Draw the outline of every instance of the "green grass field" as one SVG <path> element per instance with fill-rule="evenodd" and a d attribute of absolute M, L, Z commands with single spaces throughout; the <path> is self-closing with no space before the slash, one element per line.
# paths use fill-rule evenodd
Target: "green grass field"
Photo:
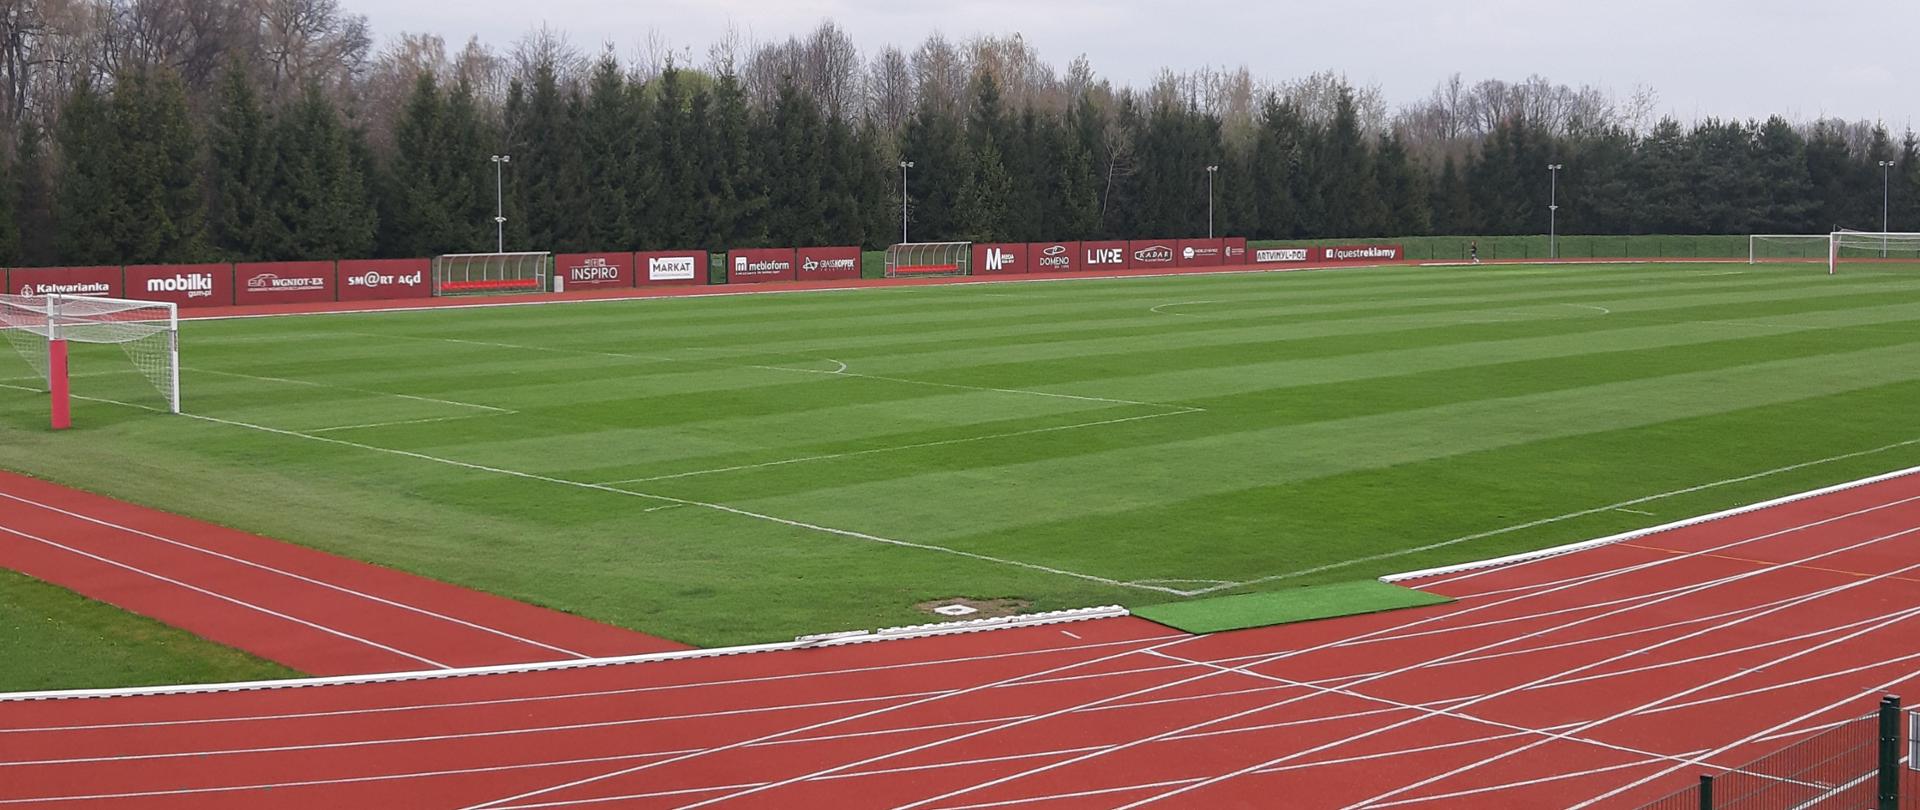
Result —
<path fill-rule="evenodd" d="M 842 292 L 204 322 L 184 325 L 186 418 L 95 402 L 78 403 L 76 432 L 47 433 L 44 397 L 0 388 L 0 466 L 701 645 L 764 641 L 806 632 L 928 621 L 913 605 L 942 597 L 1027 598 L 1038 610 L 1112 603 L 1136 605 L 1334 582 L 1572 542 L 1920 463 L 1920 268 L 1883 266 L 1830 277 L 1816 267 L 1736 264 L 1390 269 L 879 289 Z M 142 396 L 137 380 L 79 376 L 76 393 L 118 399 Z M 115 367 L 97 350 L 77 358 L 81 375 Z M 0 378 L 30 374 L 8 355 Z"/>

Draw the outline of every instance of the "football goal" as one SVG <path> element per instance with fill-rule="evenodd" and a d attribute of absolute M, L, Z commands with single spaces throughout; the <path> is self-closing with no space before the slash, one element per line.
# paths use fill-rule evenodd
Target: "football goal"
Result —
<path fill-rule="evenodd" d="M 1920 233 L 1842 231 L 1830 233 L 1827 258 L 1829 273 L 1836 273 L 1843 264 L 1887 264 L 1920 265 Z"/>
<path fill-rule="evenodd" d="M 552 254 L 543 252 L 520 253 L 447 254 L 435 257 L 432 261 L 433 294 L 437 296 L 536 293 L 549 291 L 548 280 Z"/>
<path fill-rule="evenodd" d="M 886 249 L 884 271 L 887 278 L 971 275 L 971 242 L 940 242 L 936 243 L 906 243 L 892 245 Z"/>
<path fill-rule="evenodd" d="M 50 393 L 52 422 L 54 429 L 70 427 L 71 378 L 86 377 L 90 398 L 179 413 L 181 396 L 177 308 L 176 304 L 64 295 L 27 296 L 0 294 L 0 331 L 34 373 L 5 384 L 10 388 Z M 88 350 L 93 346 L 116 347 L 121 359 Z M 87 367 L 81 374 L 71 374 L 70 368 L 76 362 Z M 37 386 L 13 383 L 38 381 Z"/>
<path fill-rule="evenodd" d="M 1773 262 L 1824 262 L 1828 259 L 1830 234 L 1754 234 L 1749 236 L 1749 264 Z"/>

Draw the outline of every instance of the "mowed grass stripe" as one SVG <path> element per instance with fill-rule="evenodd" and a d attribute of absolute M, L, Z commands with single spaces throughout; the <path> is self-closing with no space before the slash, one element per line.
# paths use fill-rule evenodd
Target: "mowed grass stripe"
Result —
<path fill-rule="evenodd" d="M 1406 269 L 913 289 L 189 324 L 188 365 L 512 408 L 515 416 L 369 429 L 351 440 L 582 481 L 654 476 L 852 452 L 863 455 L 633 484 L 630 488 L 755 509 L 785 517 L 1132 579 L 1243 579 L 1314 567 L 1648 494 L 1657 481 L 1684 486 L 1911 438 L 1886 410 L 1920 377 L 1896 360 L 1920 311 L 1920 280 L 1895 274 L 1828 278 L 1793 267 L 1704 279 L 1698 266 Z M 908 549 L 890 548 L 693 507 L 653 510 L 644 500 L 92 405 L 81 408 L 84 431 L 55 438 L 38 431 L 44 412 L 0 398 L 0 464 L 702 644 L 752 641 L 829 628 L 918 620 L 913 602 L 950 595 L 1027 597 L 1040 608 L 1136 599 L 1133 591 Z M 273 426 L 315 425 L 339 412 L 397 414 L 413 407 L 314 387 L 201 381 L 190 376 L 189 408 Z M 1208 411 L 1039 434 L 1023 432 L 1155 413 L 1155 408 L 985 390 L 1003 388 L 1205 407 Z M 1560 538 L 1536 531 L 1419 555 L 1420 562 L 1449 562 Z M 1841 464 L 1686 501 L 1715 509 L 1738 497 L 1853 469 Z M 1147 311 L 1158 303 L 1218 300 L 1175 318 Z M 833 360 L 885 379 L 820 374 Z M 1857 420 L 1815 419 L 1821 410 L 1872 412 Z M 1394 569 L 1396 561 L 1341 573 L 1346 579 Z M 1649 469 L 1677 446 L 1697 454 Z M 1604 305 L 1610 317 L 1561 304 Z M 1898 452 L 1852 464 L 1896 463 Z"/>

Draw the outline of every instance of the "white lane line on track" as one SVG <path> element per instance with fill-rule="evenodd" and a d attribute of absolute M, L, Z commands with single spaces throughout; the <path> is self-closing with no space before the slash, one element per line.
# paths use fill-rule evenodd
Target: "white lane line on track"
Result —
<path fill-rule="evenodd" d="M 1355 637 L 1266 656 L 1253 666 L 1258 666 L 1386 634 L 1394 630 L 1403 630 L 1462 616 L 1602 581 L 1672 564 L 1678 561 L 1736 547 L 1787 532 L 1783 531 L 1735 541 L 1711 548 L 1614 569 L 1601 575 L 1552 588 L 1520 594 L 1505 599 L 1480 604 Z M 1004 724 L 989 729 L 934 741 L 908 749 L 886 753 L 792 778 L 760 788 L 745 790 L 689 807 L 721 801 L 816 778 L 878 761 L 1009 728 L 1182 685 L 1216 676 L 1218 672 L 1209 672 L 1195 677 L 1178 680 Z M 1497 642 L 1371 677 L 1375 679 L 1418 669 L 1564 629 L 1670 600 L 1679 596 L 1757 575 L 1758 570 L 1675 591 L 1661 598 L 1642 601 L 1623 608 L 1521 636 L 1507 638 Z M 1089 758 L 1075 758 L 897 808 L 901 810 L 947 799 L 974 789 L 1015 779 Z M 1162 737 L 1189 731 L 1240 716 L 1234 715 L 1193 725 L 1157 736 Z M 1290 704 L 1303 698 L 1292 698 L 1239 714 L 1243 715 Z M 1128 745 L 1135 745 L 1154 740 L 1148 738 Z M 1864 513 L 1884 506 L 1859 511 Z"/>
<path fill-rule="evenodd" d="M 1759 472 L 1636 498 L 1426 544 L 1305 569 L 1236 582 L 1229 585 L 1206 589 L 1202 593 L 1290 579 L 1400 557 L 1562 522 L 1569 520 L 1771 476 L 1816 466 L 1873 455 L 1920 444 L 1920 437 L 1869 449 L 1785 466 Z M 1455 581 L 1449 579 L 1423 583 L 1430 586 Z"/>
<path fill-rule="evenodd" d="M 460 618 L 322 580 L 230 554 L 199 546 L 192 543 L 80 513 L 6 492 L 0 492 L 0 498 L 35 507 L 74 519 L 220 559 L 254 569 L 313 585 L 342 594 L 525 644 L 575 658 L 586 659 L 588 655 Z"/>
<path fill-rule="evenodd" d="M 877 454 L 907 451 L 1044 434 L 1136 422 L 1201 412 L 1197 410 L 1181 410 L 1167 412 L 978 436 L 876 448 L 838 453 L 805 456 L 760 463 L 738 465 L 686 472 L 600 482 L 601 486 L 617 486 L 761 469 L 809 462 L 838 460 Z"/>
<path fill-rule="evenodd" d="M 0 531 L 143 576 L 285 621 L 305 626 L 318 631 L 409 659 L 434 668 L 447 669 L 449 665 L 314 622 L 296 617 L 131 565 L 30 533 L 0 525 Z"/>
<path fill-rule="evenodd" d="M 1900 676 L 1866 688 L 1846 697 L 1720 747 L 1709 752 L 1709 756 L 1716 756 L 1765 738 L 1770 735 L 1808 721 L 1814 717 L 1840 709 L 1863 699 L 1885 694 L 1887 690 L 1910 681 L 1920 679 L 1920 669 L 1915 669 Z M 1659 772 L 1585 801 L 1570 810 L 1587 807 L 1623 792 L 1671 774 L 1674 769 L 1664 769 Z"/>
<path fill-rule="evenodd" d="M 1371 805 L 1369 807 L 1390 807 L 1469 797 L 1544 784 L 1629 769 L 1656 766 L 1672 760 L 1666 758 L 1633 761 L 1562 773 L 1441 794 Z M 1688 757 L 1702 752 L 1691 752 Z"/>
<path fill-rule="evenodd" d="M 1914 607 L 1844 635 L 1663 696 L 1653 701 L 1582 724 L 1574 733 L 1582 733 L 1614 721 L 1639 715 L 1665 704 L 1739 679 L 1803 657 L 1899 623 L 1920 615 L 1920 607 Z M 1633 651 L 1630 655 L 1638 655 L 1761 618 L 1804 604 L 1886 580 L 1920 568 L 1920 562 L 1896 570 L 1813 592 L 1794 604 L 1785 605 L 1728 623 L 1725 627 L 1709 628 Z M 1383 793 L 1352 806 L 1357 808 L 1383 801 L 1536 748 L 1548 741 L 1541 740 L 1494 755 Z M 1879 537 L 1869 543 L 1909 536 L 1920 533 L 1919 527 Z M 1517 690 L 1508 689 L 1463 705 L 1492 699 Z M 1584 671 L 1599 664 L 1588 664 L 1568 672 Z M 1826 556 L 1866 545 L 1859 545 L 1820 556 Z M 1233 778 L 1227 775 L 1217 778 L 1215 782 Z"/>
<path fill-rule="evenodd" d="M 1757 569 L 1700 583 L 1657 598 L 1644 600 L 1602 613 L 1517 636 L 1510 636 L 1467 650 L 1452 653 L 1351 682 L 1348 688 L 1392 676 L 1429 669 L 1438 664 L 1611 617 L 1662 604 L 1685 596 L 1759 576 L 1765 573 L 1839 553 L 1843 548 L 1769 568 Z M 896 810 L 904 810 L 950 799 L 979 789 L 1000 785 L 1033 775 L 1180 734 L 1299 702 L 1313 695 L 1285 699 L 1225 716 L 1218 717 L 1112 747 L 1099 753 L 1080 756 L 981 783 L 903 806 Z M 1276 764 L 1319 753 L 1328 748 L 1402 727 L 1407 721 L 1362 732 L 1344 739 L 1311 748 L 1269 761 L 1260 767 Z M 1610 578 L 1661 566 L 1662 560 L 1609 571 Z M 1136 803 L 1142 803 L 1207 785 L 1241 773 L 1235 772 Z M 1262 666 L 1291 657 L 1295 653 L 1282 653 L 1245 666 L 1252 667 Z M 1668 558 L 1669 561 L 1707 554 L 1719 549 L 1708 549 Z M 1556 675 L 1570 674 L 1623 657 L 1615 657 Z M 1532 592 L 1537 596 L 1576 586 L 1569 585 L 1561 588 Z M 1889 539 L 1882 537 L 1856 544 L 1861 547 Z M 1491 604 L 1498 605 L 1526 598 L 1522 595 Z M 1750 539 L 1725 544 L 1729 547 L 1755 541 Z M 1699 635 L 1715 630 L 1710 627 L 1689 635 Z M 1489 696 L 1485 699 L 1513 691 L 1509 689 Z M 1601 580 L 1593 579 L 1579 584 L 1590 584 Z M 1735 621 L 1744 622 L 1754 617 L 1746 617 Z"/>
<path fill-rule="evenodd" d="M 750 739 L 667 759 L 582 778 L 467 806 L 462 810 L 481 810 L 627 775 L 663 765 L 669 765 L 699 756 L 742 748 L 757 743 L 773 740 L 914 707 L 1057 673 L 1119 659 L 1141 652 L 1168 648 L 1189 642 L 1198 637 L 1186 637 L 1083 661 L 1075 662 L 1034 673 L 1027 673 L 959 690 L 949 694 L 915 700 L 849 716 L 835 718 L 795 728 L 774 732 Z"/>
<path fill-rule="evenodd" d="M 804 530 L 874 543 L 937 552 L 965 558 L 1100 583 L 1106 585 L 1184 595 L 1182 591 L 1158 586 L 1136 584 L 1040 564 L 982 554 L 933 544 L 908 541 L 765 514 L 722 504 L 637 491 L 486 465 L 469 463 L 417 452 L 377 446 L 338 438 L 191 413 L 182 413 L 185 417 L 202 421 L 451 466 L 469 470 L 685 506 L 693 506 Z"/>

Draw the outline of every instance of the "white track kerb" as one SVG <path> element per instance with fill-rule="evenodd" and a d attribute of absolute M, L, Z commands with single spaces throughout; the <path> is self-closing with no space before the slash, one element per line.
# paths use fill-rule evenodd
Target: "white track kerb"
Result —
<path fill-rule="evenodd" d="M 931 637 L 1131 616 L 1127 609 L 1116 605 L 993 618 L 799 636 L 795 641 L 577 660 L 391 673 L 214 684 L 0 693 L 0 704 L 5 702 L 230 692 L 411 681 L 653 663 Z M 1661 525 L 1527 553 L 1379 577 L 1382 582 L 1400 583 L 1459 574 L 1471 575 L 1640 538 L 1920 473 L 1917 466 Z"/>
<path fill-rule="evenodd" d="M 1103 606 L 1011 616 L 801 636 L 793 641 L 576 660 L 375 674 L 212 684 L 0 693 L 0 703 L 24 701 L 252 691 L 309 687 L 432 680 L 487 675 L 524 673 L 664 662 L 778 651 L 806 649 L 950 635 L 1130 616 L 1129 610 L 1119 606 Z"/>

